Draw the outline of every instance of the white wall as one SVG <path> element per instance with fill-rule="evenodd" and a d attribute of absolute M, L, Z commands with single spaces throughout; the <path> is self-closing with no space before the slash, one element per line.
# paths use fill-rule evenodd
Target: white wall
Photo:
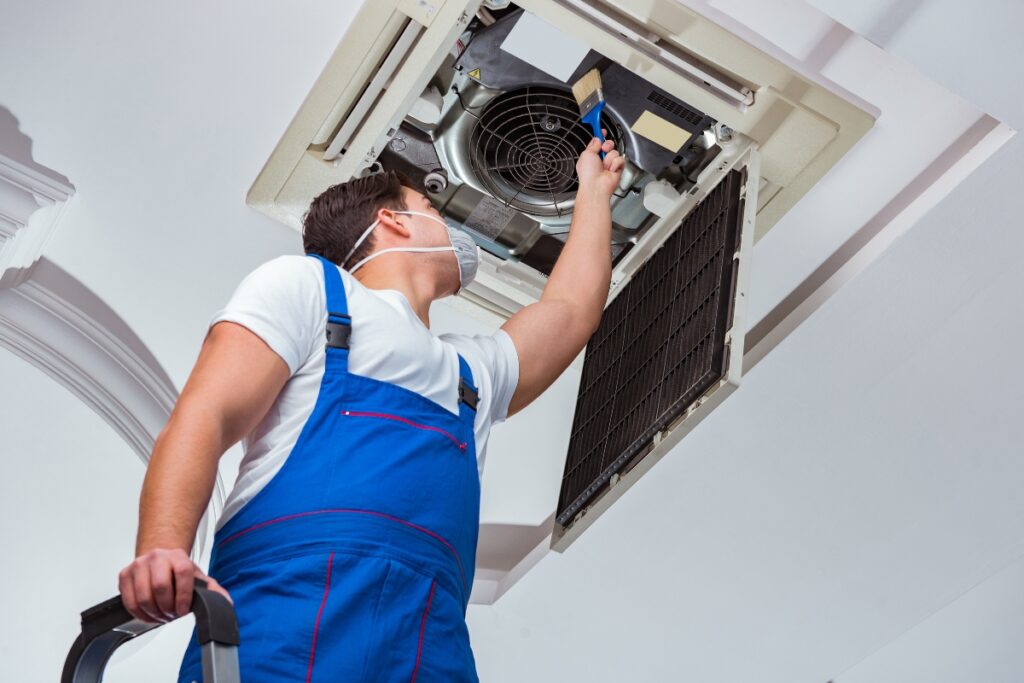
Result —
<path fill-rule="evenodd" d="M 201 3 L 45 2 L 0 4 L 0 103 L 17 118 L 23 133 L 33 139 L 34 160 L 67 176 L 77 189 L 46 254 L 100 296 L 141 336 L 180 389 L 195 359 L 208 321 L 245 273 L 276 254 L 301 252 L 299 236 L 244 205 L 246 190 L 337 43 L 339 32 L 358 8 L 358 3 L 321 1 L 291 6 L 277 3 Z M 103 421 L 54 382 L 7 352 L 0 352 L 0 448 L 6 473 L 0 481 L 0 535 L 6 550 L 0 576 L 6 591 L 6 617 L 0 627 L 0 680 L 55 681 L 78 627 L 78 611 L 117 593 L 116 574 L 133 557 L 138 495 L 144 471 L 138 459 Z M 185 619 L 121 650 L 109 668 L 109 681 L 172 681 L 192 622 Z"/>
<path fill-rule="evenodd" d="M 493 607 L 470 609 L 470 627 L 481 676 L 485 681 L 564 680 L 827 681 L 895 680 L 933 645 L 943 645 L 962 618 L 979 626 L 961 630 L 963 656 L 950 662 L 950 670 L 967 672 L 978 657 L 994 657 L 991 680 L 1024 679 L 1018 657 L 984 637 L 984 628 L 1006 623 L 997 605 L 1017 599 L 1020 575 L 1010 570 L 988 583 L 995 596 L 953 616 L 942 633 L 900 636 L 1021 556 L 1024 513 L 1019 491 L 1023 360 L 1014 347 L 1024 331 L 1020 312 L 1024 150 L 1015 139 L 750 373 L 739 390 L 563 555 L 550 555 Z M 248 269 L 269 257 L 301 248 L 296 234 L 243 206 L 245 191 L 333 49 L 355 3 L 32 3 L 0 8 L 0 98 L 35 141 L 35 160 L 66 175 L 78 190 L 48 255 L 104 298 L 144 338 L 180 388 L 191 366 L 208 319 Z M 141 465 L 101 422 L 34 369 L 6 355 L 0 362 L 0 428 L 5 466 L 3 539 L 10 549 L 1 577 L 16 590 L 0 639 L 0 680 L 53 680 L 74 631 L 77 611 L 113 593 L 116 571 L 131 558 Z M 1023 18 L 1018 2 L 987 0 L 985 12 L 937 0 L 915 3 L 814 1 L 863 32 L 888 26 L 889 47 L 939 82 L 1019 128 L 1024 120 L 1019 92 L 1024 49 L 1013 33 Z M 171 680 L 188 625 L 185 621 L 116 666 L 111 680 Z M 906 15 L 897 31 L 884 19 L 894 10 Z M 881 157 L 864 161 L 863 174 L 888 161 Z M 85 482 L 102 497 L 82 499 Z"/>
<path fill-rule="evenodd" d="M 1018 558 L 1013 564 L 991 577 L 860 663 L 837 677 L 835 683 L 960 683 L 968 681 L 984 681 L 988 683 L 1019 683 L 1024 677 L 1024 651 L 1020 646 L 1024 625 L 1024 559 Z"/>

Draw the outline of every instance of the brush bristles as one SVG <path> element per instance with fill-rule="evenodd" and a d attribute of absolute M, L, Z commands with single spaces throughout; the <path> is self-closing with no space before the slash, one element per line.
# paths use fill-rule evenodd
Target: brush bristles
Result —
<path fill-rule="evenodd" d="M 595 105 L 602 98 L 599 94 L 602 89 L 602 82 L 599 70 L 595 68 L 589 71 L 572 86 L 572 90 L 574 97 L 584 113 Z M 589 105 L 587 110 L 584 109 L 584 103 Z M 593 103 L 587 102 L 592 99 Z M 594 97 L 595 93 L 599 96 Z"/>

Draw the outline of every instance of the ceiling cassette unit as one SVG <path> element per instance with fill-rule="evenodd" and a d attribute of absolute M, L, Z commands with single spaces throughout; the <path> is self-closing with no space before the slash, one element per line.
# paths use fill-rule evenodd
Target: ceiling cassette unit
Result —
<path fill-rule="evenodd" d="M 571 226 L 576 185 L 575 160 L 592 135 L 581 119 L 570 86 L 592 67 L 600 69 L 606 102 L 602 123 L 628 160 L 612 202 L 612 279 L 604 320 L 582 355 L 582 374 L 560 495 L 551 532 L 551 547 L 562 551 L 602 511 L 739 385 L 752 246 L 873 126 L 874 118 L 834 88 L 765 53 L 680 2 L 665 0 L 584 1 L 580 0 L 375 0 L 365 3 L 249 192 L 248 203 L 298 230 L 309 201 L 329 185 L 392 168 L 408 175 L 448 219 L 466 228 L 482 248 L 483 260 L 475 281 L 453 301 L 454 307 L 497 324 L 539 298 Z"/>

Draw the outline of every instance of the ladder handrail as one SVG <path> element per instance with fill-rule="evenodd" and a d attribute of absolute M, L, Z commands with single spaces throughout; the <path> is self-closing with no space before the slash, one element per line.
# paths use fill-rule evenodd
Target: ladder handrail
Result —
<path fill-rule="evenodd" d="M 114 651 L 125 642 L 163 625 L 138 620 L 129 613 L 118 595 L 81 612 L 82 631 L 73 644 L 66 659 L 61 679 L 62 683 L 100 683 L 107 662 Z M 237 647 L 239 643 L 239 632 L 233 605 L 222 595 L 209 589 L 205 581 L 196 577 L 191 610 L 195 614 L 198 639 L 202 647 L 204 678 L 208 683 L 225 683 L 238 680 Z"/>

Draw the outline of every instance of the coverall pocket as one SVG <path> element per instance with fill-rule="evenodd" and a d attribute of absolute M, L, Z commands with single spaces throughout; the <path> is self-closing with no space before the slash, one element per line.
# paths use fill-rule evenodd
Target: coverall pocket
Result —
<path fill-rule="evenodd" d="M 377 668 L 368 679 L 385 683 L 477 683 L 477 678 L 461 604 L 439 581 L 398 561 L 393 561 L 389 580 L 381 597 L 381 604 L 375 629 L 380 640 L 376 649 L 379 655 L 371 660 L 367 671 Z"/>
<path fill-rule="evenodd" d="M 366 418 L 389 421 L 400 427 L 412 428 L 426 432 L 430 432 L 446 439 L 450 444 L 461 452 L 466 452 L 468 444 L 451 431 L 434 425 L 416 421 L 401 415 L 390 413 L 344 409 L 340 413 L 343 417 Z"/>
<path fill-rule="evenodd" d="M 245 568 L 223 584 L 232 595 L 240 630 L 239 662 L 242 680 L 248 683 L 276 683 L 286 681 L 371 681 L 376 679 L 366 675 L 368 654 L 374 637 L 371 626 L 388 577 L 390 560 L 327 551 L 300 555 Z M 179 682 L 202 681 L 198 644 L 194 631 L 179 673 Z"/>

